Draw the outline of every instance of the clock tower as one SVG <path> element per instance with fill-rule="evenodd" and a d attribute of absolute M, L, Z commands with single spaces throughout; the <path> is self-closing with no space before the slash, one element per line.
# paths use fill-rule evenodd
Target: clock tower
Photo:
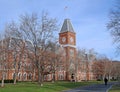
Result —
<path fill-rule="evenodd" d="M 69 19 L 65 19 L 60 32 L 59 35 L 59 43 L 64 47 L 66 58 L 66 63 L 65 61 L 66 69 L 66 80 L 75 80 L 75 76 L 74 78 L 75 74 L 75 69 L 76 71 L 75 66 L 76 58 L 75 60 L 76 56 L 76 34 Z"/>

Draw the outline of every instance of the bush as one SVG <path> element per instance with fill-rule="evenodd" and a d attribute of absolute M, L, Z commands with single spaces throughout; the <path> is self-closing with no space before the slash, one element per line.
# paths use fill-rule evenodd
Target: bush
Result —
<path fill-rule="evenodd" d="M 8 79 L 3 81 L 5 82 L 3 83 L 14 83 L 14 80 L 12 79 Z M 2 81 L 3 80 L 0 80 L 0 84 Z"/>
<path fill-rule="evenodd" d="M 110 79 L 110 81 L 117 81 L 117 79 Z"/>
<path fill-rule="evenodd" d="M 101 79 L 97 79 L 97 81 L 103 81 Z"/>

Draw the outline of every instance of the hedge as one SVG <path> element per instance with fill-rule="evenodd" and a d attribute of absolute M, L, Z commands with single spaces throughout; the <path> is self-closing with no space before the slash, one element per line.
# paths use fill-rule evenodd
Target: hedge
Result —
<path fill-rule="evenodd" d="M 14 80 L 12 79 L 7 79 L 9 80 L 4 80 L 4 83 L 14 83 Z M 2 81 L 3 80 L 0 80 L 0 84 Z"/>

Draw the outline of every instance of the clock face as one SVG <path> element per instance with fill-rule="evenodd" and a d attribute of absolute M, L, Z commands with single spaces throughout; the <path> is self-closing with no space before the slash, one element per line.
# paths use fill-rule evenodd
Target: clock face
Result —
<path fill-rule="evenodd" d="M 70 42 L 73 42 L 73 37 L 70 37 Z"/>
<path fill-rule="evenodd" d="M 62 39 L 62 42 L 65 42 L 66 40 L 66 38 L 64 36 Z"/>

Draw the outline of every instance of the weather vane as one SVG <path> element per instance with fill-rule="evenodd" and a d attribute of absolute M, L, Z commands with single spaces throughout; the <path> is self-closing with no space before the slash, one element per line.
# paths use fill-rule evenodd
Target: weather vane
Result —
<path fill-rule="evenodd" d="M 68 6 L 66 6 L 64 7 L 65 17 L 67 17 L 67 14 Z"/>
<path fill-rule="evenodd" d="M 68 7 L 69 9 L 68 5 L 68 1 L 70 0 L 67 0 L 67 3 L 64 8 L 65 16 L 65 17 L 69 17 L 67 15 Z"/>

